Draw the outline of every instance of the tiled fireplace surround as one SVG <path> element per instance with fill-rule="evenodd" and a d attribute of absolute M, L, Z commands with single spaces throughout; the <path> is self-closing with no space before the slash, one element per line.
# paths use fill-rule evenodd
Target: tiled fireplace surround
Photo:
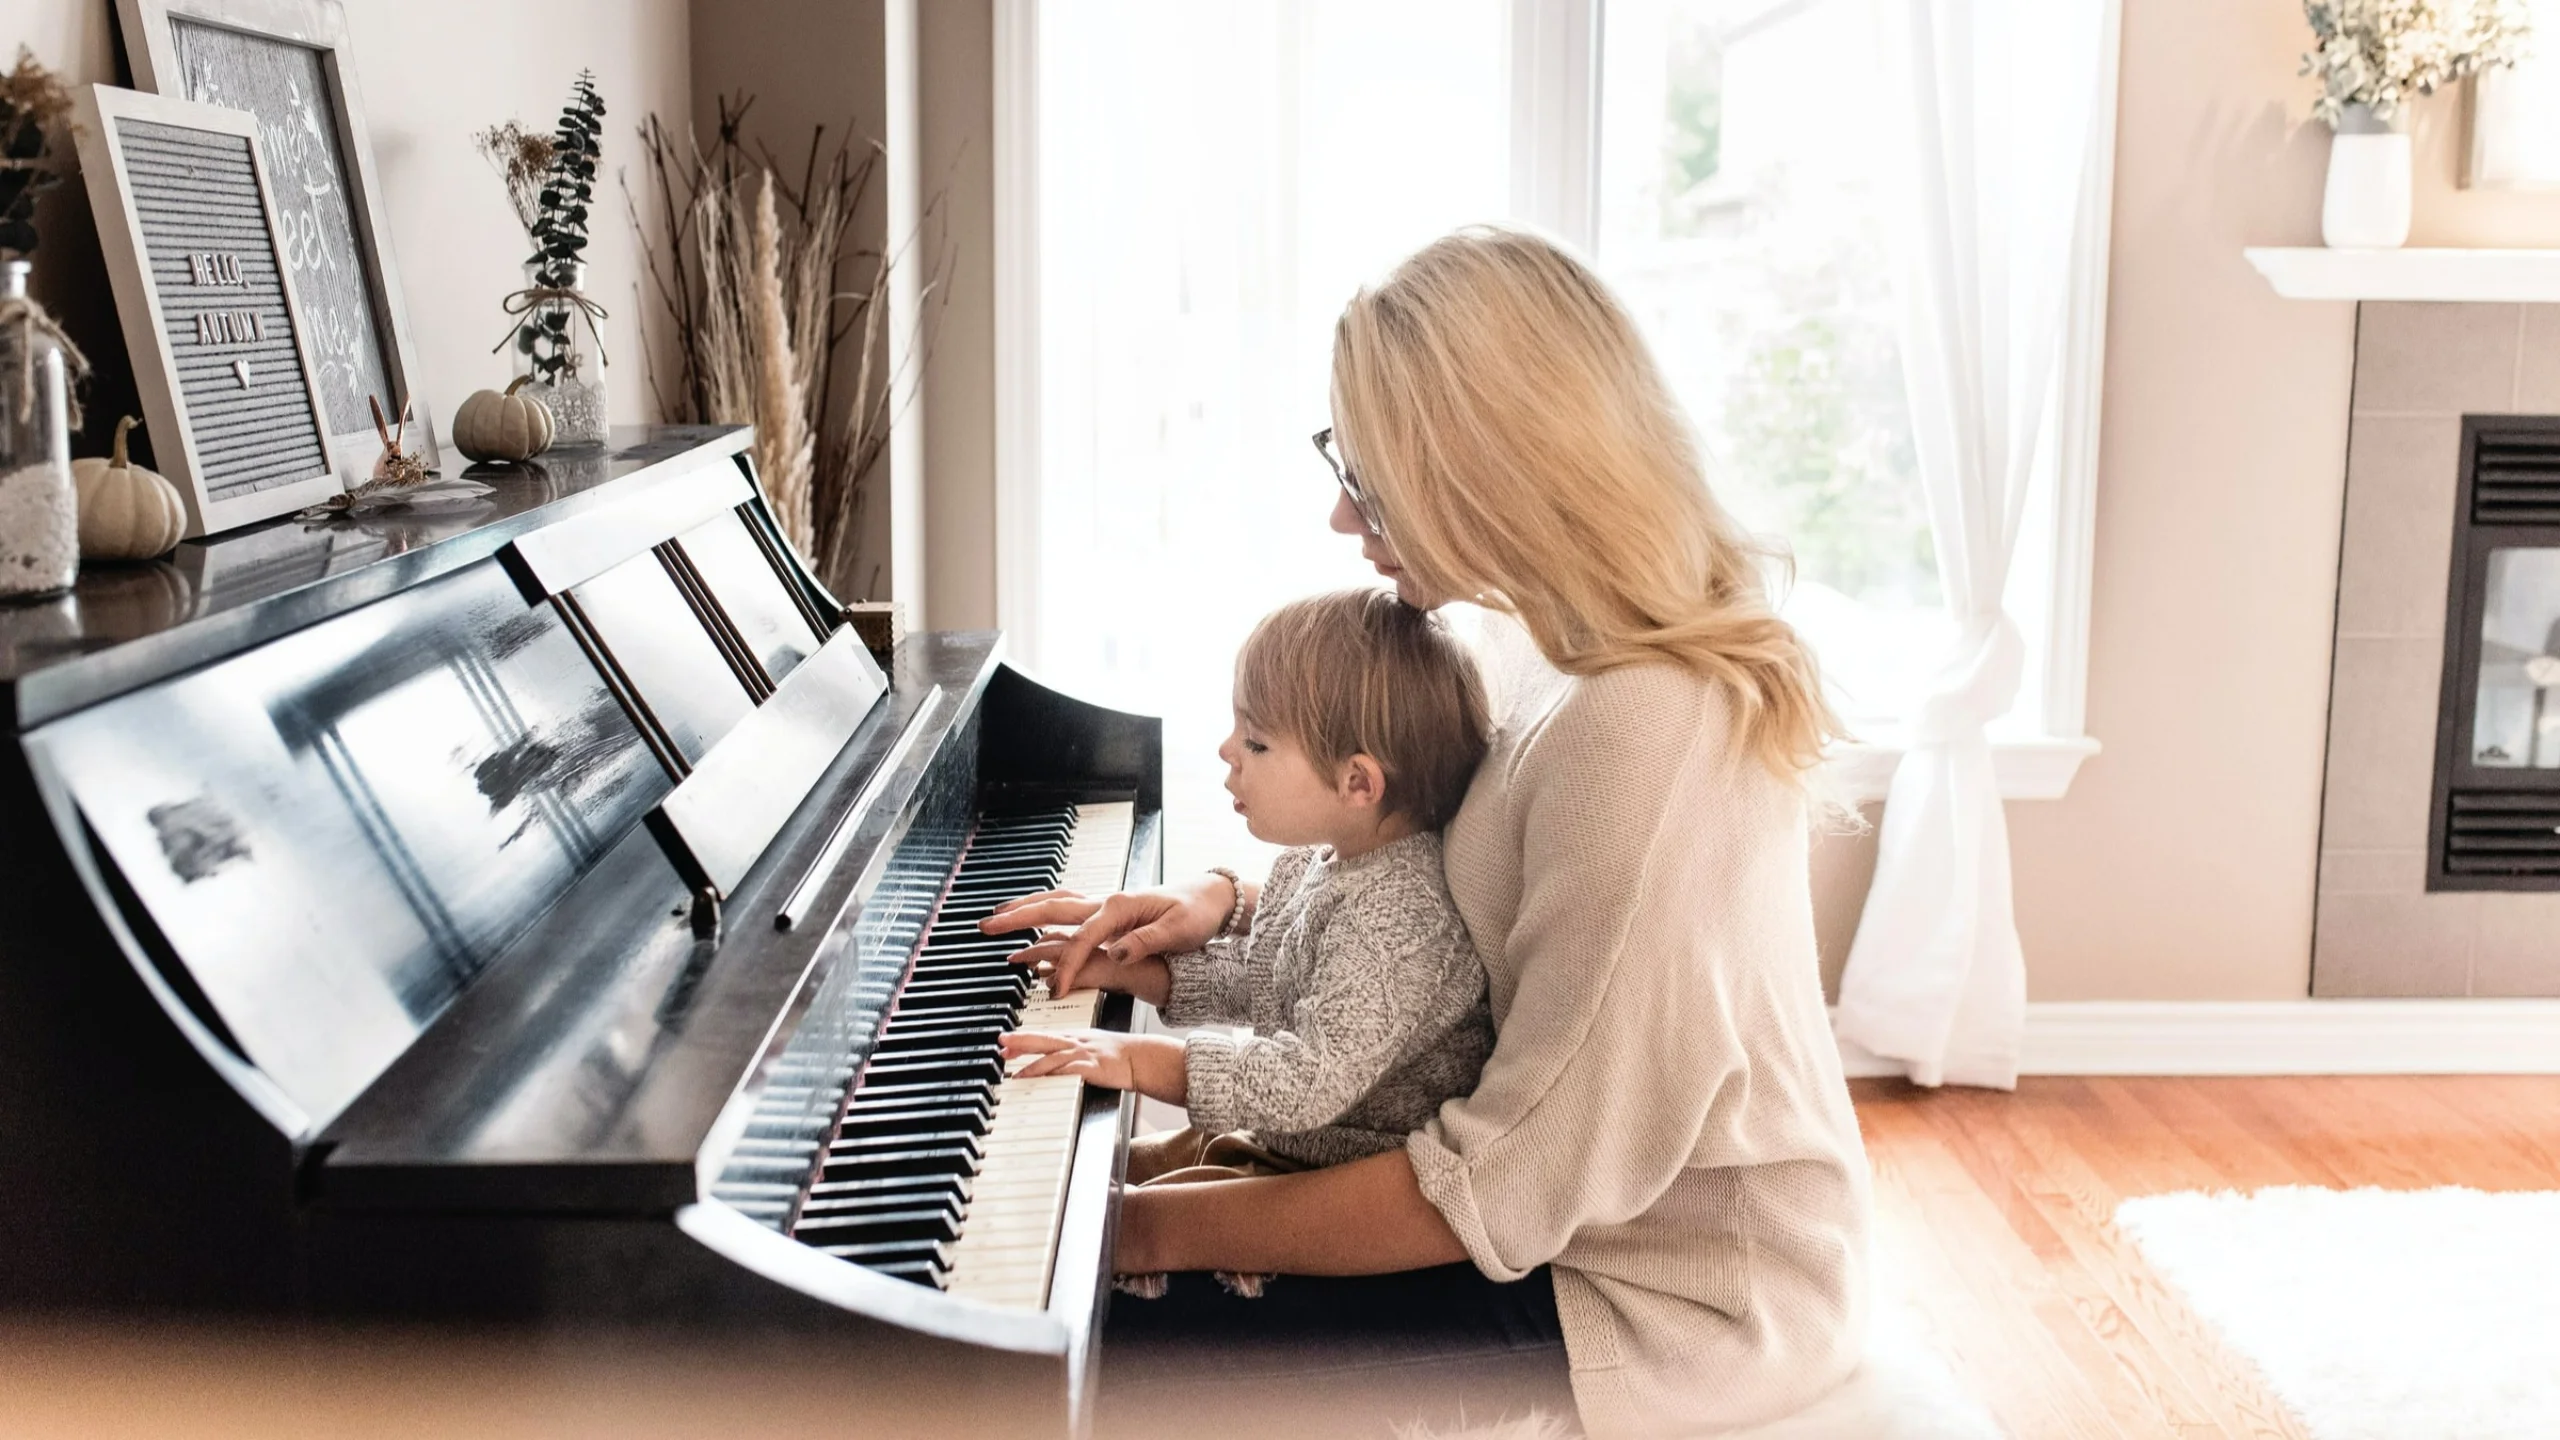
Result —
<path fill-rule="evenodd" d="M 2314 940 L 2313 991 L 2316 996 L 2560 996 L 2560 893 L 2426 892 L 2425 875 L 2456 505 L 2461 418 L 2465 414 L 2560 413 L 2560 305 L 2366 302 L 2358 316 Z"/>

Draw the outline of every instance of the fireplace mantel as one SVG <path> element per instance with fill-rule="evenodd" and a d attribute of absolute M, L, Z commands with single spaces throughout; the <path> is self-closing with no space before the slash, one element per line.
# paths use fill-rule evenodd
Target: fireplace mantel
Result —
<path fill-rule="evenodd" d="M 2321 247 L 2247 247 L 2243 254 L 2282 297 L 2310 300 L 2560 303 L 2560 249 L 2337 249 Z"/>

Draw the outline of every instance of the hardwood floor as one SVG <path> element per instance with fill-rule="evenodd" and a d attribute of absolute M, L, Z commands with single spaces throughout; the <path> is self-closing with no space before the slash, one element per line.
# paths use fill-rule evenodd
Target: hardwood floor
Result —
<path fill-rule="evenodd" d="M 2560 1079 L 2537 1077 L 2322 1077 L 2226 1079 L 2029 1078 L 2015 1094 L 1920 1090 L 1894 1080 L 1852 1084 L 1876 1177 L 1878 1264 L 1886 1294 L 1909 1306 L 1972 1393 L 2018 1438 L 2303 1436 L 2254 1375 L 2153 1274 L 2110 1219 L 2121 1199 L 2173 1191 L 2303 1184 L 2335 1188 L 2464 1185 L 2487 1190 L 2560 1189 Z"/>

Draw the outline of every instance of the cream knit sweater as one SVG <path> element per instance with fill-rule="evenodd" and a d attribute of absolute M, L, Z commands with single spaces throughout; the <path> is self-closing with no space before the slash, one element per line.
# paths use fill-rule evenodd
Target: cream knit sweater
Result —
<path fill-rule="evenodd" d="M 1487 1276 L 1506 1281 L 1550 1261 L 1581 1420 L 1594 1436 L 1707 1433 L 1792 1412 L 1846 1377 L 1861 1352 L 1867 1300 L 1869 1175 L 1820 990 L 1808 877 L 1806 804 L 1731 743 L 1731 704 L 1716 686 L 1663 664 L 1574 679 L 1518 661 L 1495 667 L 1504 723 L 1444 843 L 1449 886 L 1488 970 L 1497 1044 L 1475 1092 L 1447 1104 L 1407 1145 L 1420 1185 Z M 1526 636 L 1503 623 L 1500 650 L 1521 652 Z"/>

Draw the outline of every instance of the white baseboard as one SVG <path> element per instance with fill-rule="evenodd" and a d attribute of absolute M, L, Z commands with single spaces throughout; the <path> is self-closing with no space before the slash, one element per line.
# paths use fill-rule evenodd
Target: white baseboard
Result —
<path fill-rule="evenodd" d="M 2307 999 L 2263 1002 L 2045 1002 L 2028 1004 L 2020 1072 L 2031 1075 L 2552 1074 L 2560 1074 L 2560 999 Z M 1900 1076 L 1904 1068 L 1842 1040 L 1843 1065 L 1851 1077 Z"/>

